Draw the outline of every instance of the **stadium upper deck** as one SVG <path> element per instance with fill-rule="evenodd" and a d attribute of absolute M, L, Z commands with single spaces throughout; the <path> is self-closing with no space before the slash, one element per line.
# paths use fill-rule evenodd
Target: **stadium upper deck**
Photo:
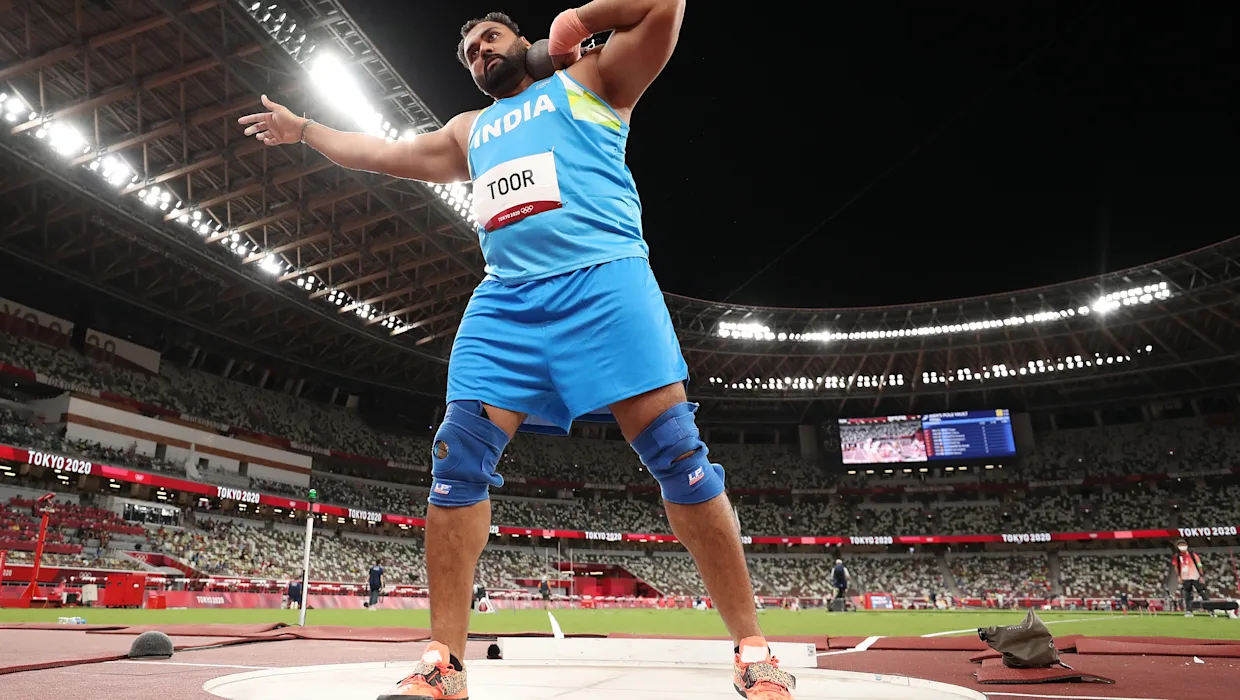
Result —
<path fill-rule="evenodd" d="M 815 412 L 872 415 L 996 406 L 1050 410 L 1196 393 L 1236 386 L 1231 376 L 1240 350 L 1240 316 L 1236 314 L 1240 237 L 1179 256 L 1083 280 L 971 298 L 886 307 L 839 309 L 804 309 L 744 307 L 667 295 L 691 369 L 698 382 L 697 393 L 730 412 L 763 404 L 758 421 L 777 415 L 800 420 Z M 934 294 L 931 278 L 926 295 Z"/>
<path fill-rule="evenodd" d="M 440 124 L 337 1 L 331 0 L 138 0 L 120 6 L 74 0 L 0 1 L 0 252 L 34 274 L 52 271 L 126 316 L 136 307 L 175 321 L 185 330 L 174 342 L 217 350 L 233 358 L 284 363 L 312 380 L 351 386 L 368 383 L 442 396 L 447 355 L 461 312 L 483 266 L 469 219 L 472 198 L 466 186 L 438 187 L 338 169 L 307 148 L 265 149 L 235 129 L 235 117 L 255 107 L 262 92 L 328 123 L 400 140 Z M 1240 347 L 1240 315 L 1235 311 L 1240 238 L 1168 260 L 1072 283 L 962 300 L 868 309 L 773 309 L 728 305 L 668 295 L 707 420 L 809 422 L 830 415 L 940 410 L 975 406 L 1043 409 L 1232 390 Z M 926 297 L 933 298 L 933 274 L 927 275 Z"/>

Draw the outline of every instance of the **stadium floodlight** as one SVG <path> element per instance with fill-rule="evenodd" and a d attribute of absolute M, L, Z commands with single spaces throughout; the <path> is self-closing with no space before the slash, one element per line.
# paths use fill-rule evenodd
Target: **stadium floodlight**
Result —
<path fill-rule="evenodd" d="M 102 159 L 95 161 L 99 163 L 98 170 L 101 176 L 108 182 L 114 186 L 119 187 L 132 180 L 136 175 L 124 160 L 112 155 L 106 155 Z"/>
<path fill-rule="evenodd" d="M 347 113 L 364 132 L 373 135 L 382 136 L 387 132 L 382 128 L 383 118 L 372 106 L 344 65 L 335 54 L 324 53 L 319 55 L 310 69 L 311 80 L 323 95 L 340 110 Z"/>
<path fill-rule="evenodd" d="M 1118 308 L 1120 304 L 1116 301 L 1112 299 L 1102 298 L 1095 302 L 1093 306 L 1093 310 L 1101 314 L 1105 314 L 1116 308 Z"/>
<path fill-rule="evenodd" d="M 756 323 L 742 323 L 720 322 L 718 332 L 721 337 L 744 339 L 771 340 L 776 336 L 771 332 L 769 327 Z"/>
<path fill-rule="evenodd" d="M 281 270 L 280 262 L 275 255 L 268 253 L 263 259 L 259 266 L 263 271 L 273 275 L 278 274 Z"/>
<path fill-rule="evenodd" d="M 1154 303 L 1171 297 L 1172 293 L 1166 282 L 1139 286 L 1105 295 L 1090 306 L 1041 311 L 1034 313 L 962 323 L 894 329 L 878 329 L 847 332 L 817 331 L 793 332 L 773 332 L 766 326 L 755 323 L 739 323 L 720 321 L 715 333 L 722 338 L 742 340 L 809 342 L 823 342 L 904 338 L 976 332 L 1024 325 L 1061 322 L 1081 316 L 1088 316 L 1091 312 L 1106 313 L 1121 306 L 1131 306 Z M 441 197 L 448 198 L 441 192 Z"/>
<path fill-rule="evenodd" d="M 62 156 L 79 155 L 90 150 L 85 139 L 78 130 L 71 126 L 60 122 L 54 122 L 46 128 L 38 131 L 45 131 L 48 144 L 55 152 Z"/>
<path fill-rule="evenodd" d="M 970 367 L 959 367 L 942 374 L 934 370 L 922 371 L 921 384 L 972 383 L 984 383 L 991 380 L 1015 378 L 1031 375 L 1079 370 L 1089 367 L 1098 367 L 1134 362 L 1131 354 L 1105 356 L 1096 352 L 1092 359 L 1085 359 L 1078 355 L 1065 356 L 1057 359 L 1028 360 L 1025 367 L 1010 369 L 1004 364 L 997 364 L 975 370 Z M 885 376 L 863 375 L 840 377 L 798 377 L 742 379 L 730 383 L 721 377 L 710 377 L 708 382 L 722 388 L 752 392 L 793 390 L 812 391 L 847 389 L 854 386 L 866 389 L 906 385 L 903 373 Z M 1150 355 L 1153 351 L 1152 344 L 1135 348 L 1135 353 Z"/>

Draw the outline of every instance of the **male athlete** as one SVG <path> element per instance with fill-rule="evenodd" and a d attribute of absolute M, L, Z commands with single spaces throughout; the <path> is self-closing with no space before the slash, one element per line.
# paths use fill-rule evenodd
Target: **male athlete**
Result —
<path fill-rule="evenodd" d="M 548 46 L 559 72 L 537 83 L 525 72 L 528 43 L 508 16 L 496 12 L 464 25 L 457 56 L 493 105 L 452 118 L 441 130 L 399 142 L 332 130 L 262 98 L 269 112 L 241 118 L 247 133 L 269 145 L 306 143 L 340 166 L 435 183 L 471 180 L 486 275 L 465 309 L 450 357 L 446 414 L 435 436 L 426 535 L 432 640 L 412 674 L 384 699 L 462 700 L 468 697 L 464 658 L 476 561 L 487 543 L 491 513 L 488 488 L 504 483 L 495 468 L 508 442 L 528 415 L 538 416 L 567 433 L 575 417 L 608 406 L 633 449 L 660 483 L 670 525 L 698 563 L 702 578 L 734 641 L 734 689 L 749 700 L 786 700 L 796 680 L 778 668 L 759 627 L 736 520 L 725 493 L 723 467 L 711 463 L 693 419 L 697 406 L 686 400 L 687 369 L 643 241 L 640 198 L 624 159 L 630 119 L 640 98 L 668 61 L 677 42 L 685 0 L 597 0 L 560 14 L 551 27 Z M 581 42 L 605 31 L 613 31 L 605 46 L 582 55 Z"/>

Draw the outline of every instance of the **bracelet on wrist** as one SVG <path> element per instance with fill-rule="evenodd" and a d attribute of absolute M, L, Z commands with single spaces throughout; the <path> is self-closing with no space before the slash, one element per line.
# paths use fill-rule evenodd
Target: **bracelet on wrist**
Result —
<path fill-rule="evenodd" d="M 307 119 L 303 124 L 300 132 L 299 139 L 299 143 L 305 143 L 305 136 L 307 128 L 312 124 L 317 123 L 312 119 Z"/>

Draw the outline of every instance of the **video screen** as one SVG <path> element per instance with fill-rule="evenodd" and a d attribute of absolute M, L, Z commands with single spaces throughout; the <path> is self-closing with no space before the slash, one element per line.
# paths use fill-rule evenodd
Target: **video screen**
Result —
<path fill-rule="evenodd" d="M 925 462 L 927 458 L 923 427 L 919 416 L 906 417 L 892 417 L 881 419 L 860 420 L 846 423 L 841 420 L 840 431 L 841 448 L 844 464 L 883 464 Z"/>
<path fill-rule="evenodd" d="M 1007 409 L 976 411 L 868 418 L 839 419 L 841 450 L 844 464 L 889 464 L 952 460 L 960 461 L 1013 456 L 1015 452 L 1010 413 Z"/>

